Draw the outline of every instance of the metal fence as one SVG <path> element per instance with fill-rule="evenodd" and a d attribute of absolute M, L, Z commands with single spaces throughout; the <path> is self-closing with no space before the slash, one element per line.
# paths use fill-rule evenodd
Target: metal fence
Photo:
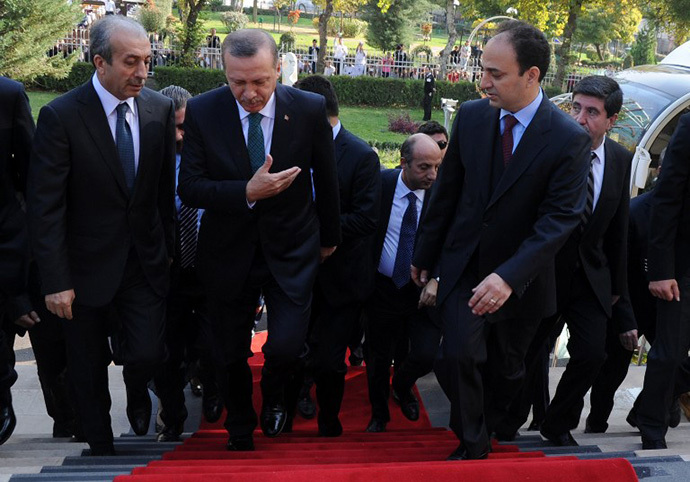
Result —
<path fill-rule="evenodd" d="M 376 54 L 368 55 L 363 58 L 351 52 L 342 59 L 334 58 L 332 49 L 328 49 L 325 59 L 326 75 L 341 75 L 420 79 L 424 76 L 424 67 L 428 66 L 436 73 L 440 72 L 440 59 L 436 55 L 430 59 L 424 54 L 414 56 L 409 55 L 406 61 L 397 61 L 391 56 Z M 77 27 L 66 37 L 57 42 L 47 55 L 68 55 L 76 52 L 80 61 L 90 62 L 88 28 Z M 445 80 L 456 82 L 461 80 L 478 81 L 481 76 L 481 63 L 479 58 L 459 59 L 457 63 L 450 61 L 447 67 Z M 175 65 L 180 55 L 179 48 L 165 46 L 163 42 L 152 37 L 151 42 L 152 50 L 151 75 L 155 67 Z M 196 64 L 203 68 L 222 69 L 221 48 L 200 47 L 196 51 Z M 290 52 L 296 54 L 300 73 L 312 73 L 315 66 L 315 60 L 309 52 L 307 47 L 296 47 L 281 50 L 281 55 Z M 603 69 L 596 69 L 581 67 L 570 68 L 561 88 L 565 92 L 570 92 L 575 83 L 585 76 L 604 73 Z M 552 85 L 555 77 L 555 66 L 552 66 L 543 80 L 542 85 Z"/>

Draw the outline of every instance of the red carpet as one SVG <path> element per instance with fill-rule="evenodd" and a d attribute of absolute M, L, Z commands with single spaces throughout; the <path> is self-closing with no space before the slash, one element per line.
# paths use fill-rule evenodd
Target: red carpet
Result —
<path fill-rule="evenodd" d="M 163 456 L 163 460 L 150 462 L 148 466 L 134 469 L 131 475 L 116 477 L 116 482 L 164 482 L 168 481 L 211 482 L 221 481 L 340 482 L 445 482 L 460 480 L 464 482 L 544 481 L 569 482 L 625 482 L 638 480 L 629 461 L 622 459 L 596 460 L 580 460 L 573 456 L 549 457 L 538 451 L 520 452 L 517 446 L 494 444 L 489 459 L 480 461 L 448 462 L 444 460 L 458 443 L 452 432 L 442 428 L 433 428 L 423 407 L 419 422 L 411 422 L 403 417 L 399 408 L 391 402 L 391 420 L 385 433 L 375 434 L 363 433 L 370 416 L 364 368 L 351 367 L 346 378 L 346 388 L 341 415 L 344 432 L 339 438 L 318 437 L 316 420 L 296 419 L 291 433 L 272 439 L 265 438 L 258 429 L 255 435 L 256 452 L 226 452 L 227 434 L 220 423 L 212 424 L 202 423 L 200 430 L 182 444 Z M 259 349 L 266 337 L 264 332 L 255 337 L 253 348 L 256 354 L 250 361 L 255 379 L 254 399 L 257 410 L 260 406 L 258 380 L 263 359 Z"/>

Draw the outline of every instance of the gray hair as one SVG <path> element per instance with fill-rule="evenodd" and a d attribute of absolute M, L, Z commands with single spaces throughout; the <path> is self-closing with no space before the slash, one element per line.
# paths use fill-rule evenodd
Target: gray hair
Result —
<path fill-rule="evenodd" d="M 170 85 L 162 89 L 159 93 L 173 100 L 174 107 L 175 111 L 179 110 L 186 107 L 187 102 L 192 96 L 187 90 L 182 87 L 174 85 Z"/>
<path fill-rule="evenodd" d="M 223 62 L 225 62 L 225 55 L 226 53 L 234 57 L 245 58 L 252 57 L 257 54 L 261 48 L 267 48 L 271 52 L 276 66 L 278 62 L 278 51 L 276 43 L 272 36 L 264 30 L 258 29 L 240 29 L 227 35 L 222 44 L 222 52 Z"/>
<path fill-rule="evenodd" d="M 140 23 L 133 19 L 120 15 L 108 15 L 94 23 L 90 30 L 90 51 L 92 62 L 96 54 L 100 56 L 110 65 L 112 61 L 112 54 L 111 37 L 113 32 L 120 29 L 129 31 L 133 34 L 138 35 L 144 38 L 148 38 L 146 31 Z"/>

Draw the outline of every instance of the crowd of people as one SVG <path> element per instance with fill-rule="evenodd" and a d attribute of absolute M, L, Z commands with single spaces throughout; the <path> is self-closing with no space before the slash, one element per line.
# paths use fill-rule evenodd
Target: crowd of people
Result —
<path fill-rule="evenodd" d="M 592 408 L 585 431 L 605 432 L 617 384 L 623 379 L 638 337 L 636 319 L 654 334 L 643 390 L 627 420 L 641 431 L 643 449 L 664 448 L 667 427 L 678 425 L 681 395 L 686 392 L 690 322 L 685 301 L 690 298 L 688 132 L 690 115 L 683 116 L 669 146 L 658 185 L 644 198 L 651 220 L 628 207 L 631 154 L 605 135 L 617 119 L 623 97 L 617 82 L 605 76 L 587 77 L 574 86 L 570 116 L 552 104 L 540 87 L 550 61 L 550 46 L 540 30 L 520 21 L 504 22 L 483 48 L 481 88 L 486 97 L 460 105 L 450 136 L 442 125 L 429 120 L 401 144 L 399 168 L 382 170 L 376 152 L 341 123 L 336 92 L 326 76 L 307 76 L 291 87 L 277 83 L 279 58 L 275 41 L 264 30 L 242 29 L 228 35 L 219 47 L 228 84 L 194 97 L 177 85 L 156 92 L 144 86 L 152 59 L 149 37 L 136 20 L 109 14 L 91 26 L 90 50 L 95 72 L 91 80 L 42 107 L 36 128 L 21 83 L 0 78 L 0 312 L 6 313 L 0 339 L 8 349 L 0 350 L 0 444 L 7 440 L 16 425 L 10 389 L 16 378 L 11 347 L 16 332 L 29 330 L 54 436 L 87 441 L 92 455 L 114 455 L 107 370 L 112 361 L 123 367 L 128 419 L 137 436 L 148 433 L 152 409 L 149 386 L 160 399 L 158 441 L 179 441 L 187 414 L 184 395 L 186 365 L 195 364 L 203 384 L 203 414 L 210 422 L 225 417 L 229 451 L 253 451 L 256 426 L 269 438 L 291 431 L 295 416 L 317 417 L 319 436 L 336 437 L 343 433 L 339 413 L 344 394 L 347 349 L 356 357 L 363 336 L 371 417 L 365 432 L 386 431 L 391 392 L 406 419 L 418 420 L 421 408 L 413 390 L 416 380 L 433 370 L 451 405 L 449 425 L 460 442 L 448 460 L 484 459 L 491 450 L 491 438 L 514 440 L 533 407 L 532 427 L 557 446 L 577 444 L 570 432 L 578 426 L 587 390 L 592 389 Z M 265 301 L 268 328 L 260 384 L 262 407 L 257 415 L 252 403 L 251 342 L 259 300 Z M 554 334 L 567 324 L 571 359 L 550 405 L 544 377 Z M 424 98 L 433 96 L 434 76 L 427 68 Z M 632 266 L 643 267 L 639 278 L 631 278 Z"/>

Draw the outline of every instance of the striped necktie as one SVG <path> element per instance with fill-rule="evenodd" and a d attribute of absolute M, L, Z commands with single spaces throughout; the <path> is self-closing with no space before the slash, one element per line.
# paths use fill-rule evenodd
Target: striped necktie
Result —
<path fill-rule="evenodd" d="M 249 113 L 249 121 L 247 145 L 252 173 L 255 173 L 264 164 L 266 155 L 265 152 L 263 132 L 261 126 L 261 122 L 263 115 L 259 113 Z"/>
<path fill-rule="evenodd" d="M 130 127 L 126 120 L 126 114 L 128 107 L 128 103 L 124 102 L 118 105 L 116 109 L 117 114 L 116 129 L 116 139 L 118 154 L 124 173 L 126 184 L 129 192 L 131 193 L 133 188 L 135 177 L 135 160 L 134 145 Z"/>
<path fill-rule="evenodd" d="M 198 209 L 189 207 L 182 203 L 180 209 L 178 216 L 180 244 L 180 267 L 184 269 L 194 266 L 196 254 L 198 238 Z"/>
<path fill-rule="evenodd" d="M 509 115 L 504 116 L 504 130 L 502 136 L 502 151 L 503 155 L 504 165 L 505 167 L 509 163 L 512 158 L 513 146 L 513 136 L 512 132 L 513 128 L 518 122 L 514 116 L 509 114 Z"/>
<path fill-rule="evenodd" d="M 399 289 L 406 285 L 410 278 L 411 264 L 417 227 L 417 213 L 416 196 L 413 192 L 409 192 L 406 196 L 408 202 L 408 206 L 403 216 L 401 224 L 400 233 L 395 261 L 392 276 L 392 280 L 395 286 Z"/>
<path fill-rule="evenodd" d="M 597 156 L 593 150 L 591 153 L 590 167 L 587 182 L 587 194 L 585 210 L 583 212 L 581 216 L 581 221 L 580 225 L 581 231 L 583 231 L 591 216 L 593 212 L 594 206 L 594 179 L 593 166 Z"/>

